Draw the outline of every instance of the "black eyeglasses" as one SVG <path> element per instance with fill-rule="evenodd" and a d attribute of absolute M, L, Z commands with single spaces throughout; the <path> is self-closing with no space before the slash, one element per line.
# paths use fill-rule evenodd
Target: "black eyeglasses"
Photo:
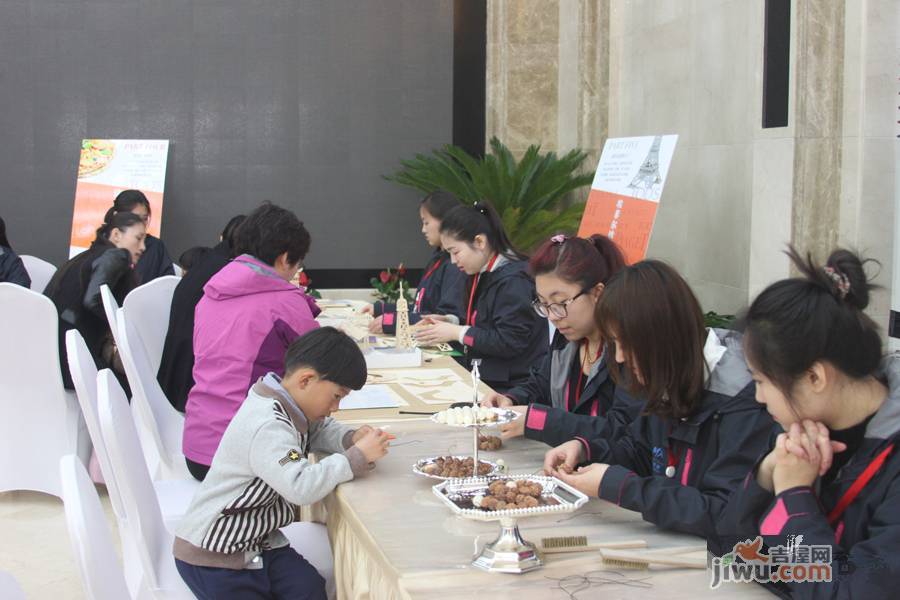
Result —
<path fill-rule="evenodd" d="M 563 318 L 567 317 L 568 313 L 567 307 L 578 298 L 587 292 L 592 288 L 585 288 L 570 299 L 559 303 L 552 303 L 548 304 L 540 302 L 538 299 L 533 300 L 532 305 L 536 313 L 547 319 L 551 314 L 556 318 Z"/>

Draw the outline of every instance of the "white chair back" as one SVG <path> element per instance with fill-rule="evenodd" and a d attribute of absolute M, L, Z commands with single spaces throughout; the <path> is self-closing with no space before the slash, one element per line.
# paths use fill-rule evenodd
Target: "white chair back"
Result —
<path fill-rule="evenodd" d="M 103 284 L 100 288 L 102 302 L 105 314 L 114 340 L 118 346 L 119 342 L 118 329 L 116 316 L 119 308 L 119 305 L 107 284 Z"/>
<path fill-rule="evenodd" d="M 108 450 L 101 434 L 97 404 L 97 371 L 96 366 L 83 338 L 77 330 L 69 330 L 66 335 L 67 360 L 79 403 L 106 485 L 114 512 L 119 519 L 124 519 L 125 515 L 118 489 L 112 471 Z"/>
<path fill-rule="evenodd" d="M 22 589 L 15 578 L 10 574 L 6 572 L 0 571 L 0 598 L 7 600 L 26 600 L 26 597 Z"/>
<path fill-rule="evenodd" d="M 59 467 L 66 520 L 74 553 L 87 598 L 91 600 L 119 600 L 131 598 L 122 570 L 113 545 L 111 533 L 97 492 L 84 467 L 74 455 L 62 457 Z"/>
<path fill-rule="evenodd" d="M 28 255 L 19 255 L 31 280 L 31 284 L 30 289 L 38 293 L 43 293 L 47 285 L 54 275 L 57 270 L 56 266 L 44 260 L 34 256 Z"/>
<path fill-rule="evenodd" d="M 112 372 L 105 368 L 98 375 L 97 381 L 98 393 L 98 403 L 101 431 L 108 448 L 113 472 L 119 488 L 123 506 L 127 515 L 126 526 L 130 528 L 133 539 L 138 540 L 139 546 L 138 551 L 148 585 L 153 589 L 158 588 L 160 581 L 159 569 L 163 561 L 172 562 L 171 553 L 172 536 L 166 530 L 153 485 L 145 463 L 135 427 L 124 392 Z"/>
<path fill-rule="evenodd" d="M 172 298 L 176 287 L 181 279 L 174 275 L 157 278 L 131 291 L 126 297 L 122 306 L 128 319 L 139 333 L 149 361 L 149 366 L 154 376 L 158 372 L 168 327 Z"/>
<path fill-rule="evenodd" d="M 119 335 L 119 351 L 132 392 L 132 400 L 139 425 L 150 434 L 153 440 L 159 463 L 155 468 L 148 452 L 148 463 L 155 477 L 169 479 L 190 477 L 185 464 L 181 445 L 184 426 L 184 416 L 173 408 L 165 396 L 156 378 L 156 372 L 152 369 L 140 336 L 133 322 L 128 319 L 124 310 L 120 310 L 117 316 Z"/>
<path fill-rule="evenodd" d="M 5 343 L 0 344 L 0 414 L 4 415 L 0 420 L 0 491 L 15 490 L 34 490 L 58 496 L 61 492 L 58 466 L 60 457 L 69 454 L 78 454 L 86 464 L 90 450 L 89 442 L 74 394 L 64 391 L 59 361 L 58 314 L 52 301 L 47 297 L 12 283 L 0 283 L 0 329 Z"/>

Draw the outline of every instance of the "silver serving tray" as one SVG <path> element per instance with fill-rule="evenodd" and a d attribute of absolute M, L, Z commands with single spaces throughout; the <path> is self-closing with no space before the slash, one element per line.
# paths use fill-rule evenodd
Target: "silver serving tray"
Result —
<path fill-rule="evenodd" d="M 518 518 L 548 514 L 573 512 L 588 502 L 588 497 L 583 493 L 554 477 L 534 475 L 486 476 L 461 479 L 452 479 L 443 483 L 433 486 L 433 493 L 457 515 L 474 520 L 491 521 L 506 518 Z M 546 505 L 530 508 L 521 508 L 508 510 L 490 511 L 477 508 L 465 508 L 456 503 L 461 500 L 465 503 L 476 495 L 486 493 L 490 483 L 497 480 L 524 480 L 540 483 L 543 487 L 542 498 L 555 498 L 559 503 L 555 505 Z"/>
<path fill-rule="evenodd" d="M 478 427 L 486 428 L 495 427 L 509 423 L 517 419 L 520 415 L 515 411 L 505 408 L 493 407 L 489 409 L 497 415 L 497 420 L 491 421 L 482 421 L 477 424 Z M 438 413 L 434 413 L 430 418 L 433 422 L 442 425 L 454 427 L 463 427 L 470 428 L 475 427 L 476 423 L 468 424 L 451 424 L 439 422 L 437 418 Z"/>
<path fill-rule="evenodd" d="M 425 466 L 435 463 L 438 458 L 453 458 L 462 459 L 471 458 L 471 456 L 440 456 L 422 459 L 416 462 L 413 466 L 413 473 L 422 476 L 443 481 L 460 481 L 465 479 L 444 477 L 437 475 L 430 474 L 421 470 Z M 480 463 L 491 465 L 492 469 L 491 473 L 487 476 L 482 477 L 493 477 L 501 472 L 501 467 L 495 463 L 487 460 L 479 459 Z"/>

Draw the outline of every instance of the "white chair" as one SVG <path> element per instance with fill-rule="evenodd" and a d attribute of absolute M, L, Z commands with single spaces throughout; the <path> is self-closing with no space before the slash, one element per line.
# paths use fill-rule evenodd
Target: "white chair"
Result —
<path fill-rule="evenodd" d="M 119 309 L 119 305 L 107 284 L 103 284 L 100 288 L 102 302 L 105 314 L 114 340 L 118 347 L 119 342 L 118 329 L 116 316 Z"/>
<path fill-rule="evenodd" d="M 102 505 L 92 482 L 84 467 L 75 456 L 69 455 L 60 460 L 59 469 L 66 520 L 74 554 L 86 595 L 89 600 L 121 600 L 135 597 L 130 593 L 112 542 L 112 538 Z"/>
<path fill-rule="evenodd" d="M 126 296 L 122 306 L 127 319 L 132 323 L 141 337 L 149 362 L 150 369 L 155 376 L 159 369 L 169 322 L 171 304 L 175 288 L 181 280 L 179 276 L 164 276 L 153 280 L 133 290 Z"/>
<path fill-rule="evenodd" d="M 6 572 L 0 571 L 0 598 L 7 600 L 26 600 L 26 597 L 22 589 L 15 578 L 10 574 Z"/>
<path fill-rule="evenodd" d="M 117 316 L 117 328 L 119 332 L 118 347 L 132 393 L 132 405 L 138 426 L 144 433 L 142 440 L 149 438 L 152 443 L 144 444 L 145 454 L 150 470 L 155 479 L 184 479 L 190 477 L 182 451 L 182 437 L 184 426 L 184 416 L 171 405 L 162 390 L 150 365 L 145 348 L 133 322 L 128 319 L 124 310 L 119 310 Z"/>
<path fill-rule="evenodd" d="M 0 331 L 4 340 L 0 345 L 0 410 L 4 416 L 0 420 L 0 491 L 17 490 L 34 490 L 58 496 L 61 492 L 58 471 L 59 458 L 68 454 L 77 454 L 87 465 L 90 455 L 89 440 L 74 393 L 64 390 L 59 359 L 58 314 L 53 302 L 40 294 L 11 283 L 0 283 Z"/>
<path fill-rule="evenodd" d="M 43 293 L 47 285 L 54 275 L 57 270 L 56 266 L 44 260 L 34 256 L 28 255 L 19 255 L 31 280 L 31 284 L 30 289 L 38 293 Z"/>
<path fill-rule="evenodd" d="M 66 337 L 67 352 L 69 365 L 79 402 L 109 494 L 114 513 L 120 521 L 126 518 L 119 490 L 109 456 L 108 449 L 101 433 L 97 404 L 97 385 L 98 373 L 89 351 L 81 335 L 76 330 L 69 330 Z M 173 529 L 181 519 L 199 485 L 191 476 L 183 479 L 177 479 L 154 481 L 153 484 L 166 525 Z M 128 547 L 129 541 L 123 537 L 123 549 Z M 124 528 L 120 526 L 120 532 L 124 532 Z"/>
<path fill-rule="evenodd" d="M 101 430 L 108 446 L 115 478 L 119 484 L 127 519 L 126 525 L 141 543 L 139 549 L 146 584 L 153 590 L 163 589 L 172 592 L 174 598 L 180 590 L 187 590 L 175 568 L 171 553 L 173 538 L 163 525 L 159 505 L 155 498 L 146 465 L 142 459 L 134 425 L 127 417 L 128 410 L 124 393 L 110 370 L 102 370 L 98 376 L 98 393 Z M 325 526 L 314 523 L 295 523 L 282 529 L 294 549 L 308 560 L 326 580 L 326 589 L 334 591 L 332 551 Z"/>
<path fill-rule="evenodd" d="M 129 536 L 137 542 L 137 552 L 142 573 L 141 588 L 154 598 L 194 598 L 176 570 L 172 554 L 173 536 L 166 528 L 140 445 L 124 393 L 111 371 L 103 370 L 98 375 L 98 409 L 102 436 L 107 445 L 114 478 L 118 485 L 126 517 L 123 525 L 129 529 Z"/>

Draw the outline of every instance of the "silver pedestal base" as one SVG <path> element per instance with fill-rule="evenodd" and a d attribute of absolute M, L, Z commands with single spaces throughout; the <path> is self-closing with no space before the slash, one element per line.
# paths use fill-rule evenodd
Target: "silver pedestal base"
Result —
<path fill-rule="evenodd" d="M 520 535 L 516 520 L 512 518 L 505 518 L 500 520 L 501 528 L 500 534 L 497 539 L 486 545 L 473 562 L 473 566 L 489 572 L 516 573 L 525 573 L 540 568 L 543 564 L 534 545 L 524 540 Z"/>

